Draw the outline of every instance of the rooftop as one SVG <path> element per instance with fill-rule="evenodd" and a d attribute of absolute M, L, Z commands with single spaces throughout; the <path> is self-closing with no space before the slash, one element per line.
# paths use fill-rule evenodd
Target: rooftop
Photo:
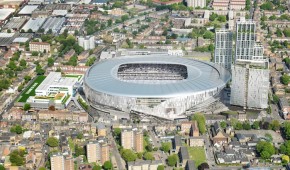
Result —
<path fill-rule="evenodd" d="M 161 55 L 146 55 L 114 58 L 100 62 L 90 68 L 85 75 L 85 83 L 91 88 L 96 91 L 106 93 L 111 95 L 135 97 L 174 97 L 193 94 L 211 89 L 222 88 L 230 78 L 230 73 L 220 66 L 211 63 L 200 61 L 160 54 Z M 120 65 L 129 63 L 132 64 L 136 63 L 139 64 L 175 64 L 184 65 L 187 69 L 188 75 L 186 79 L 176 81 L 160 80 L 162 81 L 135 80 L 126 81 L 118 78 L 118 69 Z"/>
<path fill-rule="evenodd" d="M 73 86 L 77 81 L 78 80 L 74 78 L 62 77 L 62 76 L 60 72 L 51 72 L 37 88 L 36 91 L 41 90 L 46 90 L 51 86 Z"/>
<path fill-rule="evenodd" d="M 46 19 L 47 18 L 34 18 L 36 19 L 31 18 L 23 27 L 22 29 L 26 31 L 28 31 L 30 28 L 33 32 L 37 32 L 40 27 L 42 26 Z"/>
<path fill-rule="evenodd" d="M 8 16 L 15 11 L 15 9 L 11 9 L 7 8 L 7 10 L 5 7 L 4 9 L 0 9 L 0 21 L 3 20 L 7 19 Z"/>
<path fill-rule="evenodd" d="M 38 5 L 27 5 L 23 7 L 18 14 L 21 15 L 31 15 L 33 11 L 37 9 L 38 7 Z"/>

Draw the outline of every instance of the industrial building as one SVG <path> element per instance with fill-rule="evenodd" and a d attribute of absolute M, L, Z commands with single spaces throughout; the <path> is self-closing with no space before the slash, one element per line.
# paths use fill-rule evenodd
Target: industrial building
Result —
<path fill-rule="evenodd" d="M 46 18 L 34 18 L 36 19 L 30 18 L 30 20 L 23 26 L 22 30 L 24 30 L 26 32 L 31 29 L 33 33 L 34 32 L 37 32 L 42 25 L 43 25 L 46 20 Z"/>
<path fill-rule="evenodd" d="M 8 8 L 9 9 L 0 9 L 0 26 L 4 24 L 5 22 L 6 24 L 6 22 L 9 17 L 15 10 L 16 9 L 12 9 Z"/>
<path fill-rule="evenodd" d="M 38 7 L 38 5 L 28 5 L 24 6 L 19 12 L 18 15 L 31 15 L 33 11 L 35 11 Z"/>
<path fill-rule="evenodd" d="M 3 27 L 3 29 L 7 29 L 8 31 L 8 29 L 16 31 L 19 31 L 25 23 L 26 22 L 26 18 L 14 17 L 12 18 L 11 18 L 7 24 Z"/>
<path fill-rule="evenodd" d="M 61 29 L 65 21 L 65 18 L 63 17 L 50 17 L 52 18 L 48 18 L 41 28 L 44 30 L 44 33 L 48 33 L 46 32 L 50 31 L 54 34 L 60 33 L 59 32 Z"/>

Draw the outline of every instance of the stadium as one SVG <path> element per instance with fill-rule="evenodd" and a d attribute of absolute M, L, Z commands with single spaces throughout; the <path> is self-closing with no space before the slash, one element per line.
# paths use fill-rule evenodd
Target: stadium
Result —
<path fill-rule="evenodd" d="M 215 64 L 201 61 L 165 55 L 148 55 L 144 56 L 130 56 L 111 59 L 100 62 L 92 66 L 87 72 L 84 79 L 84 90 L 87 100 L 93 108 L 109 112 L 111 110 L 118 110 L 128 112 L 132 111 L 144 114 L 167 119 L 173 119 L 183 117 L 185 112 L 190 109 L 202 107 L 215 101 L 219 97 L 219 93 L 230 79 L 230 74 L 227 70 L 220 66 Z"/>

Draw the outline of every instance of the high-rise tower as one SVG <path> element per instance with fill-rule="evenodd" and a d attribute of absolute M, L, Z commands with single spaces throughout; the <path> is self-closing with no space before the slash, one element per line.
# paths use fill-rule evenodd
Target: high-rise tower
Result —
<path fill-rule="evenodd" d="M 214 59 L 214 63 L 216 63 L 221 65 L 224 67 L 229 70 L 231 68 L 233 48 L 233 34 L 231 31 L 224 29 L 219 29 L 221 30 L 217 30 L 215 34 L 215 46 Z"/>

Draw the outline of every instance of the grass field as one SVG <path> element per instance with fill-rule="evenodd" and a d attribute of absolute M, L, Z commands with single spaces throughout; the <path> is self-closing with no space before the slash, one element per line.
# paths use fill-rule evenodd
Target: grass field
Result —
<path fill-rule="evenodd" d="M 82 77 L 82 75 L 74 74 L 67 74 L 63 77 L 73 78 L 77 78 L 79 81 Z"/>
<path fill-rule="evenodd" d="M 206 157 L 205 152 L 203 147 L 188 147 L 189 155 L 190 155 L 190 159 L 194 160 L 195 162 L 196 167 L 197 167 L 202 163 L 206 162 Z"/>
<path fill-rule="evenodd" d="M 75 150 L 75 145 L 72 139 L 70 138 L 68 138 L 68 141 L 69 147 L 72 151 L 73 153 Z"/>
<path fill-rule="evenodd" d="M 20 102 L 26 102 L 29 97 L 31 96 L 35 96 L 35 90 L 43 81 L 46 77 L 47 76 L 38 76 L 31 85 L 26 88 L 22 93 L 20 97 L 19 97 L 17 101 Z"/>

